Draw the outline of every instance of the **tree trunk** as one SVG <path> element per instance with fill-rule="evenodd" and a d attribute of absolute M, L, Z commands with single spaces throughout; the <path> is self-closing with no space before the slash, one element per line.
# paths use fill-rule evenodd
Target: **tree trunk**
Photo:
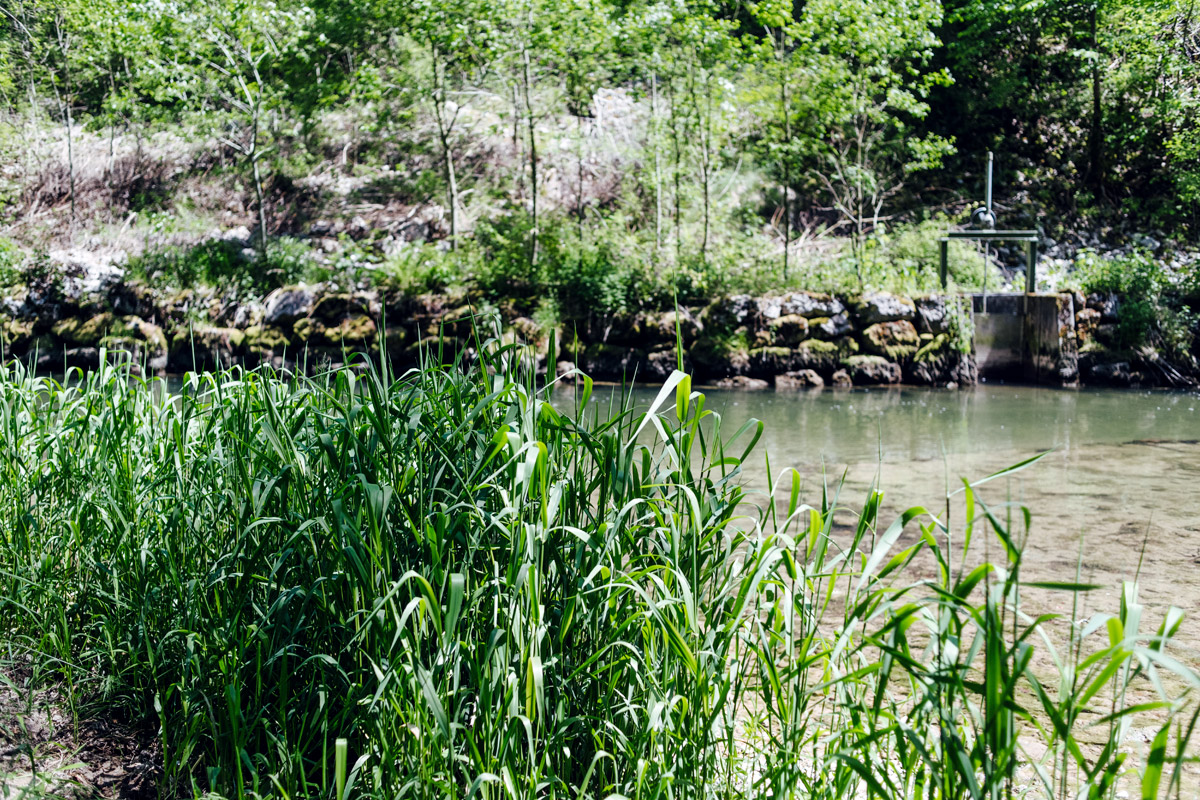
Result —
<path fill-rule="evenodd" d="M 1090 47 L 1096 55 L 1092 67 L 1091 81 L 1092 85 L 1092 116 L 1089 134 L 1089 156 L 1088 181 L 1097 201 L 1101 200 L 1104 189 L 1103 115 L 1101 73 L 1100 65 L 1097 27 L 1098 3 L 1093 3 L 1090 13 Z"/>
<path fill-rule="evenodd" d="M 657 257 L 661 250 L 662 238 L 661 234 L 662 220 L 662 194 L 658 120 L 658 105 L 657 76 L 655 72 L 651 79 L 651 124 L 650 133 L 653 152 L 654 170 L 655 212 L 655 252 Z"/>
<path fill-rule="evenodd" d="M 439 51 L 435 46 L 430 49 L 433 60 L 434 82 L 434 109 L 439 141 L 441 147 L 443 166 L 448 188 L 448 200 L 450 215 L 450 242 L 452 250 L 458 250 L 458 208 L 459 204 L 458 191 L 451 141 L 451 128 L 445 105 L 445 80 L 444 67 L 441 63 Z"/>
<path fill-rule="evenodd" d="M 781 31 L 780 36 L 780 80 L 781 104 L 783 127 L 783 146 L 782 153 L 784 173 L 784 184 L 782 188 L 784 204 L 784 239 L 783 262 L 783 279 L 786 284 L 789 274 L 791 219 L 790 186 L 791 182 L 790 165 L 790 148 L 791 138 L 787 70 L 787 66 L 784 60 L 786 56 L 784 50 L 783 35 Z"/>
<path fill-rule="evenodd" d="M 530 171 L 531 226 L 531 241 L 530 264 L 536 266 L 538 260 L 539 242 L 537 155 L 535 124 L 535 116 L 532 108 L 530 91 L 531 75 L 531 68 L 528 48 L 522 48 L 523 67 L 523 89 L 528 137 L 528 147 Z"/>

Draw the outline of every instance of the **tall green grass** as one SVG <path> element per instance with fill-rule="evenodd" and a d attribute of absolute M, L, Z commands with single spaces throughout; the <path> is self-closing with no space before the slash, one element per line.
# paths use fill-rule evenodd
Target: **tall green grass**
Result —
<path fill-rule="evenodd" d="M 796 471 L 770 476 L 771 496 L 748 496 L 746 475 L 762 425 L 728 431 L 682 372 L 672 376 L 650 409 L 637 410 L 619 395 L 605 407 L 582 375 L 557 399 L 520 366 L 519 350 L 484 341 L 473 364 L 429 365 L 398 377 L 369 365 L 306 378 L 240 371 L 188 376 L 176 394 L 113 365 L 59 382 L 0 367 L 0 629 L 9 658 L 37 665 L 37 680 L 68 686 L 82 716 L 100 708 L 157 731 L 163 758 L 162 796 L 589 798 L 912 798 L 1111 797 L 1120 779 L 1154 797 L 1183 786 L 1200 678 L 1171 654 L 1180 611 L 1152 625 L 1130 584 L 1113 614 L 1062 624 L 1025 612 L 1025 591 L 1084 593 L 1078 581 L 1032 587 L 1019 576 L 1028 512 L 984 505 L 979 485 L 964 484 L 936 514 L 918 507 L 881 521 L 882 495 L 873 492 L 855 513 L 842 507 L 835 486 L 806 506 Z M 1127 733 L 1134 724 L 1157 731 L 1146 753 L 1129 747 Z M 976 556 L 985 537 L 1001 557 L 985 564 Z"/>

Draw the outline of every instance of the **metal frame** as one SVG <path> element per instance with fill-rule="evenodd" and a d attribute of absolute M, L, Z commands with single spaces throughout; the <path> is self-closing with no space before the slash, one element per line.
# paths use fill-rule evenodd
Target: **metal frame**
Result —
<path fill-rule="evenodd" d="M 1037 230 L 1002 231 L 998 230 L 960 230 L 947 232 L 946 237 L 939 240 L 940 253 L 939 266 L 939 275 L 942 288 L 946 290 L 948 281 L 948 266 L 949 258 L 948 247 L 950 240 L 1003 241 L 1019 241 L 1026 242 L 1026 294 L 1033 294 L 1036 290 L 1037 248 L 1039 237 Z"/>

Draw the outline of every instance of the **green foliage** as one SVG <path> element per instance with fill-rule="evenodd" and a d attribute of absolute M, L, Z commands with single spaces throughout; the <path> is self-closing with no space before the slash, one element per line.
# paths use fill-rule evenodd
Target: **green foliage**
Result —
<path fill-rule="evenodd" d="M 428 353 L 428 365 L 397 380 L 365 364 L 309 379 L 243 371 L 189 376 L 178 394 L 111 365 L 61 384 L 0 365 L 0 407 L 6 409 L 0 459 L 0 624 L 6 645 L 39 684 L 54 683 L 71 699 L 143 724 L 161 739 L 163 796 L 416 797 L 779 797 L 842 800 L 864 796 L 999 800 L 1017 792 L 1018 767 L 1031 767 L 1038 792 L 1062 798 L 1126 773 L 1152 787 L 1180 788 L 1200 677 L 1170 656 L 1184 612 L 1169 607 L 1158 624 L 1128 583 L 1114 612 L 1059 626 L 1031 613 L 1049 592 L 1075 596 L 1095 588 L 1075 581 L 1025 584 L 1020 553 L 1030 534 L 1027 509 L 1008 516 L 985 503 L 983 480 L 948 495 L 945 515 L 913 507 L 889 519 L 875 490 L 851 513 L 833 485 L 807 506 L 799 472 L 786 470 L 757 507 L 741 483 L 762 424 L 731 432 L 681 372 L 673 374 L 650 409 L 635 409 L 627 396 L 590 404 L 591 381 L 555 402 L 520 367 L 520 351 L 482 341 L 473 366 Z M 1162 732 L 1149 756 L 1128 747 L 1127 732 L 1149 725 Z"/>
<path fill-rule="evenodd" d="M 22 282 L 26 254 L 13 240 L 0 236 L 0 289 L 12 287 Z"/>
<path fill-rule="evenodd" d="M 1106 258 L 1084 253 L 1077 264 L 1078 278 L 1085 292 L 1116 293 L 1120 299 L 1119 320 L 1117 326 L 1119 345 L 1125 348 L 1140 345 L 1147 341 L 1162 315 L 1162 293 L 1168 282 L 1163 267 L 1147 254 L 1138 253 L 1122 258 Z"/>
<path fill-rule="evenodd" d="M 233 288 L 246 292 L 262 294 L 276 288 L 314 277 L 316 266 L 311 249 L 303 241 L 288 237 L 282 237 L 269 243 L 265 260 L 259 253 L 250 258 L 238 243 L 220 240 L 212 240 L 189 246 L 172 246 L 151 250 L 130 261 L 130 273 L 153 285 L 184 288 L 202 285 L 223 288 Z"/>

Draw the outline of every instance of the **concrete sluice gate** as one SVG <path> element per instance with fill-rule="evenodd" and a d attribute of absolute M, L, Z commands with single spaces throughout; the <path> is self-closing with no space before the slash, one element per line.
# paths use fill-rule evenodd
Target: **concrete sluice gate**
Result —
<path fill-rule="evenodd" d="M 1063 384 L 1076 382 L 1079 373 L 1073 296 L 1069 294 L 1042 294 L 1002 293 L 998 294 L 975 294 L 971 296 L 975 333 L 975 351 L 978 374 L 983 379 L 1030 381 L 1040 383 Z"/>

